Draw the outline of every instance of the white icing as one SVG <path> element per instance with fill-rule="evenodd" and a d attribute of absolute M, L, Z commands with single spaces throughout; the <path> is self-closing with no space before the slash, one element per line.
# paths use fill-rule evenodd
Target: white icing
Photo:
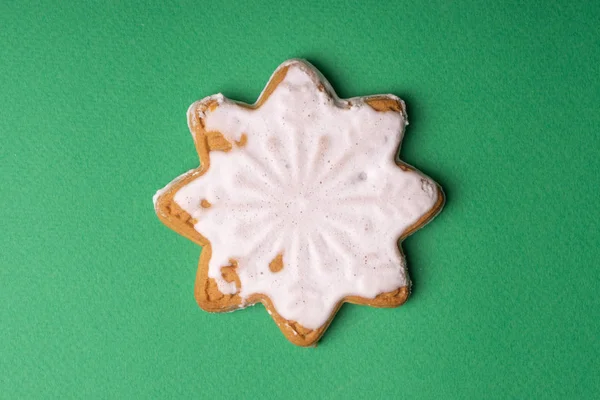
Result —
<path fill-rule="evenodd" d="M 207 131 L 219 131 L 233 143 L 246 134 L 248 143 L 242 147 L 234 146 L 230 152 L 211 151 L 209 170 L 179 190 L 174 197 L 176 203 L 196 219 L 195 229 L 210 241 L 212 249 L 208 275 L 216 280 L 219 290 L 226 294 L 236 293 L 236 287 L 222 278 L 220 268 L 237 259 L 242 299 L 258 292 L 268 296 L 279 314 L 285 319 L 296 321 L 306 328 L 315 329 L 325 324 L 338 302 L 346 296 L 354 295 L 368 298 L 409 285 L 405 262 L 397 243 L 400 235 L 435 205 L 438 193 L 432 180 L 415 171 L 403 171 L 393 162 L 407 122 L 402 114 L 394 112 L 376 112 L 360 98 L 341 100 L 318 90 L 318 77 L 308 64 L 295 60 L 282 64 L 290 66 L 284 79 L 261 107 L 255 110 L 244 108 L 220 95 L 210 97 L 220 103 L 216 109 L 202 114 Z M 283 254 L 283 269 L 275 273 L 270 271 L 269 264 L 278 254 Z M 204 198 L 211 203 L 210 209 L 199 206 Z M 324 80 L 325 87 L 333 93 Z"/>

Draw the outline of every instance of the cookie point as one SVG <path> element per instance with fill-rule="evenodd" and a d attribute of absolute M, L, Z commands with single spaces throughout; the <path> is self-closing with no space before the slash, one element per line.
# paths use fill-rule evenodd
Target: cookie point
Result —
<path fill-rule="evenodd" d="M 312 63 L 311 65 L 307 60 L 300 58 L 293 58 L 287 60 L 280 64 L 279 68 L 287 67 L 291 66 L 295 66 L 312 67 Z"/>
<path fill-rule="evenodd" d="M 155 210 L 156 209 L 158 200 L 161 195 L 163 191 L 164 190 L 160 189 L 154 194 L 152 199 Z"/>

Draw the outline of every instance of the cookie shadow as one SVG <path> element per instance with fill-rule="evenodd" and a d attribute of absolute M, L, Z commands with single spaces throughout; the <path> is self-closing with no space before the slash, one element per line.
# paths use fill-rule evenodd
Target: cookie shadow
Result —
<path fill-rule="evenodd" d="M 300 57 L 306 60 L 319 70 L 333 88 L 337 95 L 341 98 L 347 98 L 353 96 L 347 94 L 343 89 L 344 85 L 340 78 L 340 70 L 333 67 L 334 63 L 327 60 L 323 57 L 319 57 L 308 55 L 303 56 L 305 57 Z"/>
<path fill-rule="evenodd" d="M 345 329 L 344 326 L 350 323 L 352 311 L 353 307 L 360 307 L 357 305 L 348 303 L 344 303 L 337 312 L 334 317 L 330 324 L 321 337 L 317 343 L 317 347 L 323 346 L 327 346 L 329 343 L 329 338 L 337 338 L 344 334 L 343 331 L 348 332 L 348 329 Z M 335 339 L 331 342 L 335 342 Z"/>
<path fill-rule="evenodd" d="M 416 248 L 416 242 L 421 229 L 427 229 L 429 224 L 435 224 L 437 220 L 452 203 L 452 188 L 447 185 L 448 177 L 440 170 L 428 167 L 426 161 L 428 157 L 418 151 L 418 140 L 419 135 L 425 135 L 428 133 L 420 130 L 420 122 L 427 118 L 427 111 L 419 105 L 412 94 L 397 90 L 393 92 L 405 101 L 408 117 L 410 123 L 407 127 L 400 147 L 399 148 L 396 158 L 414 167 L 421 172 L 432 179 L 441 187 L 444 194 L 444 205 L 437 216 L 425 226 L 418 230 L 412 235 L 406 238 L 401 244 L 401 250 L 405 256 L 408 272 L 412 282 L 411 291 L 411 295 L 408 300 L 409 302 L 416 299 L 420 296 L 427 284 L 426 274 L 421 273 L 426 266 L 421 265 Z M 421 154 L 420 158 L 413 156 Z M 414 235 L 417 235 L 417 239 L 413 239 Z M 410 256 L 414 253 L 415 257 Z"/>

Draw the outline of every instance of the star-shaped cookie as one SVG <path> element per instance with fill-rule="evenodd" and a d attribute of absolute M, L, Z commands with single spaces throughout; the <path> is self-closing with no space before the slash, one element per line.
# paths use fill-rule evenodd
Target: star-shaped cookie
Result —
<path fill-rule="evenodd" d="M 406 123 L 405 104 L 393 94 L 339 99 L 323 76 L 306 61 L 293 59 L 285 62 L 277 68 L 256 103 L 249 105 L 230 100 L 219 94 L 197 101 L 188 110 L 188 122 L 201 163 L 201 167 L 182 174 L 153 197 L 157 216 L 170 228 L 202 246 L 195 287 L 195 296 L 201 308 L 213 312 L 233 311 L 261 301 L 289 341 L 301 346 L 313 345 L 319 340 L 344 301 L 383 308 L 401 305 L 409 296 L 410 282 L 399 242 L 429 221 L 441 210 L 445 199 L 441 188 L 429 178 L 396 158 Z"/>

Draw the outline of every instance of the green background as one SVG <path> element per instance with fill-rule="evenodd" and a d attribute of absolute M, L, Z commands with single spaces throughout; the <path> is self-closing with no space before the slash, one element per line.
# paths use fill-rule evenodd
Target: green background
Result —
<path fill-rule="evenodd" d="M 0 179 L 0 398 L 327 398 L 589 398 L 600 398 L 600 274 L 599 270 L 600 108 L 600 2 L 438 2 L 298 1 L 292 5 L 219 2 L 105 4 L 99 1 L 72 5 L 43 2 L 0 5 Z M 322 70 L 342 97 L 392 92 L 407 100 L 410 123 L 401 157 L 436 179 L 447 192 L 447 206 L 435 221 L 404 242 L 415 292 L 406 305 L 392 311 L 345 305 L 317 349 L 296 348 L 285 340 L 262 306 L 217 316 L 200 311 L 192 295 L 199 248 L 162 225 L 154 215 L 151 198 L 156 190 L 199 163 L 186 124 L 186 108 L 195 100 L 220 91 L 230 98 L 253 102 L 278 64 L 291 57 L 305 57 Z"/>

